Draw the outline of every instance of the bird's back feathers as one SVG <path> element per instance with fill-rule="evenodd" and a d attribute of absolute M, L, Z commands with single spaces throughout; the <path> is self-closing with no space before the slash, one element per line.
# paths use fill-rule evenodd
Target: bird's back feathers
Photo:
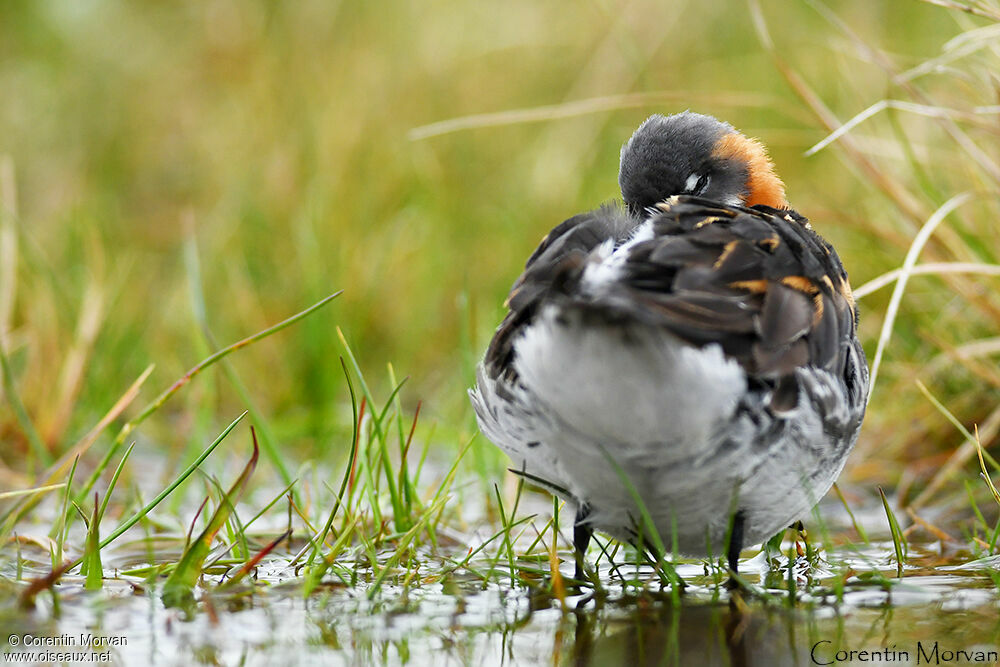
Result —
<path fill-rule="evenodd" d="M 797 401 L 796 368 L 817 367 L 838 375 L 847 372 L 848 346 L 855 334 L 856 314 L 845 272 L 834 249 L 813 231 L 806 220 L 791 210 L 727 206 L 691 197 L 676 197 L 658 207 L 644 224 L 652 226 L 650 239 L 627 243 L 642 223 L 618 210 L 607 207 L 571 218 L 555 228 L 532 255 L 508 298 L 509 311 L 487 351 L 485 366 L 489 376 L 514 378 L 513 343 L 545 302 L 579 310 L 585 317 L 609 323 L 637 323 L 666 330 L 695 347 L 717 344 L 746 371 L 750 381 L 771 387 L 771 408 L 777 411 L 792 409 Z M 596 286 L 584 280 L 589 265 L 609 261 L 607 245 L 618 247 L 617 278 Z"/>

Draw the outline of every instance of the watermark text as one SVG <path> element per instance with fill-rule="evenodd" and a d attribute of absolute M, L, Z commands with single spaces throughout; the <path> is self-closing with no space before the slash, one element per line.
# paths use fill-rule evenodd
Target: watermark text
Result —
<path fill-rule="evenodd" d="M 863 649 L 840 648 L 829 640 L 821 640 L 812 645 L 810 653 L 811 662 L 815 665 L 838 665 L 854 663 L 907 663 L 921 665 L 980 664 L 994 664 L 1000 661 L 1000 651 L 990 648 L 949 648 L 936 641 L 932 643 L 919 641 L 914 646 L 904 647 L 894 645 L 886 647 Z"/>

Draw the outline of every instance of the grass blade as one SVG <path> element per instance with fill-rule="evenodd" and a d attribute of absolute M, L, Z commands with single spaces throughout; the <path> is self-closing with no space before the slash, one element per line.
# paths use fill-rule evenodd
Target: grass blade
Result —
<path fill-rule="evenodd" d="M 848 514 L 852 522 L 854 528 L 865 544 L 870 544 L 869 538 L 863 528 L 858 522 L 853 512 L 849 506 L 845 497 L 836 482 L 833 486 L 834 490 Z"/>
<path fill-rule="evenodd" d="M 118 466 L 113 474 L 98 514 L 98 518 L 103 518 L 109 499 L 115 488 L 119 477 L 123 469 L 125 464 L 134 448 L 135 442 L 133 441 L 126 450 Z"/>
<path fill-rule="evenodd" d="M 88 528 L 82 566 L 82 570 L 85 574 L 85 590 L 98 590 L 102 588 L 103 582 L 103 572 L 100 554 L 101 550 L 99 532 L 100 520 L 98 494 L 94 493 L 94 508 Z"/>
<path fill-rule="evenodd" d="M 978 425 L 974 426 L 975 436 L 975 441 L 981 470 L 980 475 L 986 482 L 996 502 L 1000 505 L 1000 494 L 994 485 L 986 469 L 984 460 L 982 444 L 981 444 L 979 436 Z"/>
<path fill-rule="evenodd" d="M 939 224 L 954 210 L 972 198 L 971 193 L 961 193 L 952 197 L 939 207 L 927 220 L 916 235 L 906 255 L 888 305 L 871 367 L 868 399 L 870 403 L 878 375 L 883 355 L 890 338 L 901 301 L 911 272 L 923 248 Z"/>
<path fill-rule="evenodd" d="M 905 553 L 907 549 L 906 539 L 892 510 L 883 489 L 879 486 L 878 488 L 890 528 L 897 562 L 897 577 L 902 578 L 905 559 Z"/>
<path fill-rule="evenodd" d="M 248 482 L 256 468 L 259 455 L 259 449 L 255 431 L 251 428 L 253 443 L 253 453 L 240 475 L 223 497 L 202 533 L 190 545 L 185 551 L 176 567 L 171 573 L 164 585 L 161 596 L 165 606 L 170 607 L 180 606 L 192 596 L 193 589 L 202 571 L 201 567 L 209 553 L 215 536 L 229 517 L 246 488 Z"/>
<path fill-rule="evenodd" d="M 72 491 L 72 484 L 74 479 L 79 457 L 73 460 L 73 465 L 70 470 L 68 478 L 65 484 L 65 491 L 63 495 L 60 515 L 54 527 L 56 543 L 56 562 L 63 562 L 64 546 L 68 531 L 69 525 L 69 517 L 68 508 Z"/>
<path fill-rule="evenodd" d="M 909 276 L 922 275 L 967 274 L 986 276 L 1000 276 L 1000 265 L 969 262 L 931 262 L 913 266 L 908 273 Z M 897 281 L 904 273 L 903 269 L 895 269 L 877 277 L 852 290 L 853 295 L 856 300 L 864 297 Z"/>
<path fill-rule="evenodd" d="M 0 500 L 4 500 L 45 493 L 54 490 L 66 487 L 66 482 L 44 486 L 18 490 L 14 491 L 0 492 Z"/>
<path fill-rule="evenodd" d="M 573 100 L 557 104 L 469 115 L 436 122 L 411 129 L 408 133 L 409 141 L 418 141 L 464 130 L 548 121 L 622 109 L 641 108 L 659 104 L 681 102 L 690 105 L 693 97 L 706 96 L 696 91 L 655 91 L 607 96 Z M 770 96 L 754 96 L 744 93 L 733 95 L 716 93 L 706 97 L 712 104 L 728 104 L 740 107 L 766 107 L 775 104 Z"/>
<path fill-rule="evenodd" d="M 245 563 L 235 575 L 219 586 L 220 591 L 233 587 L 239 582 L 257 566 L 261 560 L 274 550 L 282 541 L 288 538 L 292 533 L 291 529 L 283 533 L 270 542 L 253 557 Z"/>
<path fill-rule="evenodd" d="M 66 355 L 60 372 L 55 402 L 47 419 L 42 421 L 45 442 L 58 443 L 62 438 L 68 425 L 81 390 L 92 351 L 101 328 L 107 298 L 103 287 L 94 280 L 90 280 L 86 285 L 81 301 L 77 325 L 72 344 Z"/>
<path fill-rule="evenodd" d="M 342 505 L 344 493 L 348 486 L 349 481 L 353 478 L 356 464 L 360 437 L 360 430 L 359 411 L 355 391 L 343 357 L 339 359 L 346 379 L 351 400 L 353 418 L 352 427 L 352 438 L 347 468 L 346 467 L 340 488 L 336 496 L 336 501 L 320 534 L 315 541 L 315 547 L 306 563 L 311 566 L 315 558 L 320 552 L 321 547 L 331 529 L 337 513 Z"/>

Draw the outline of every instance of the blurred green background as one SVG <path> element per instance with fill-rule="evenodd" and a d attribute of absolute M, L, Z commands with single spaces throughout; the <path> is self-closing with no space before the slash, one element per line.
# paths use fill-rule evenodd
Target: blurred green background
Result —
<path fill-rule="evenodd" d="M 304 458 L 341 445 L 350 416 L 335 327 L 341 327 L 373 385 L 388 386 L 387 362 L 410 380 L 401 397 L 456 446 L 475 429 L 465 395 L 475 361 L 502 315 L 502 299 L 539 238 L 562 219 L 616 197 L 619 146 L 649 113 L 691 109 L 720 117 L 767 143 L 793 203 L 840 250 L 855 286 L 899 265 L 919 224 L 838 143 L 808 159 L 802 152 L 828 134 L 823 122 L 788 82 L 756 33 L 750 5 L 726 2 L 537 3 L 244 1 L 154 2 L 4 1 L 0 10 L 0 153 L 9 156 L 16 193 L 16 279 L 0 286 L 0 326 L 20 395 L 51 449 L 58 454 L 93 425 L 151 361 L 157 363 L 141 404 L 209 353 L 196 321 L 184 248 L 196 243 L 210 326 L 219 344 L 235 342 L 342 288 L 343 297 L 296 326 L 231 358 L 287 450 Z M 816 3 L 763 1 L 762 10 L 779 54 L 841 122 L 886 96 L 965 109 L 996 103 L 996 42 L 990 40 L 937 70 L 901 81 L 896 75 L 943 53 L 949 38 L 996 26 L 973 15 L 910 0 Z M 1000 309 L 993 279 L 913 278 L 888 351 L 854 470 L 882 481 L 899 482 L 899 469 L 880 467 L 884 459 L 922 460 L 929 470 L 958 442 L 954 430 L 915 389 L 919 375 L 964 421 L 987 419 L 998 397 L 997 373 L 948 362 L 928 376 L 925 367 L 948 348 L 995 335 Z M 997 185 L 955 145 L 953 137 L 933 118 L 889 111 L 861 126 L 855 136 L 862 157 L 907 191 L 915 212 L 926 215 L 960 189 L 989 193 Z M 240 398 L 214 369 L 174 399 L 144 432 L 167 448 L 182 444 L 202 429 L 215 432 L 243 408 Z M 953 245 L 932 241 L 925 254 L 938 260 L 997 261 L 996 195 L 966 207 Z M 605 97 L 580 113 L 539 112 L 540 118 L 425 136 L 412 130 L 455 117 L 557 105 Z M 1 459 L 14 470 L 27 447 L 7 401 L 0 404 Z M 862 331 L 871 357 L 891 289 L 861 301 Z M 987 115 L 963 129 L 996 160 L 996 119 Z"/>

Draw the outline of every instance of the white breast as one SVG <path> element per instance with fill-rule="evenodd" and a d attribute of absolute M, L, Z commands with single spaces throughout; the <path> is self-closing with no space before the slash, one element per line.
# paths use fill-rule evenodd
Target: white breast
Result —
<path fill-rule="evenodd" d="M 666 461 L 697 455 L 716 426 L 729 420 L 746 388 L 746 374 L 736 361 L 726 358 L 717 344 L 696 349 L 665 331 L 639 326 L 608 326 L 582 325 L 579 313 L 562 312 L 550 304 L 516 343 L 515 368 L 528 391 L 544 403 L 546 410 L 596 441 L 619 443 L 642 454 L 643 446 L 656 446 Z"/>

